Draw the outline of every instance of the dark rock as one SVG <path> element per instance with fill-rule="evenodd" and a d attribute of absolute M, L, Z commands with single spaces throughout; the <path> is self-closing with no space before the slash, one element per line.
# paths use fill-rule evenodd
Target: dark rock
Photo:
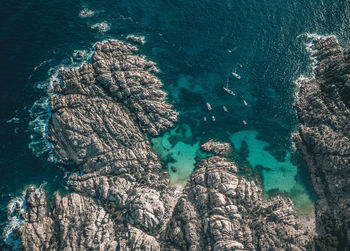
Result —
<path fill-rule="evenodd" d="M 348 77 L 350 73 L 350 60 L 349 53 L 341 48 L 335 36 L 314 38 L 311 48 L 313 57 L 315 57 L 315 78 L 303 80 L 300 89 L 299 98 L 295 105 L 300 122 L 299 132 L 294 136 L 298 148 L 302 154 L 308 166 L 314 188 L 319 198 L 316 204 L 316 216 L 317 232 L 321 235 L 329 235 L 338 239 L 339 248 L 350 247 L 350 241 L 350 119 L 350 101 L 347 97 L 350 89 L 343 87 L 348 85 Z"/>

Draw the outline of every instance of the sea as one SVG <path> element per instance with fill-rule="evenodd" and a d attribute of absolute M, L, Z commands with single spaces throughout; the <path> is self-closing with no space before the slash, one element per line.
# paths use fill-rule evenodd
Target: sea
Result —
<path fill-rule="evenodd" d="M 228 157 L 239 166 L 239 174 L 249 179 L 256 179 L 263 185 L 265 198 L 278 194 L 291 196 L 299 215 L 312 214 L 315 197 L 305 164 L 293 146 L 291 135 L 297 131 L 298 123 L 293 105 L 297 97 L 298 86 L 296 82 L 301 76 L 312 77 L 312 66 L 306 46 L 310 41 L 308 34 L 336 35 L 343 46 L 348 46 L 350 39 L 350 2 L 345 0 L 137 0 L 100 0 L 82 1 L 52 0 L 48 1 L 36 0 L 17 1 L 3 0 L 0 4 L 0 232 L 4 231 L 9 218 L 8 204 L 21 197 L 23 189 L 30 184 L 42 185 L 49 194 L 59 191 L 67 191 L 66 178 L 74 168 L 59 165 L 50 151 L 50 143 L 45 138 L 50 112 L 47 105 L 47 89 L 52 78 L 59 67 L 69 67 L 76 66 L 72 56 L 78 49 L 86 52 L 87 59 L 95 42 L 111 38 L 125 40 L 128 34 L 145 36 L 146 44 L 139 46 L 139 53 L 156 62 L 160 70 L 158 76 L 163 83 L 163 88 L 168 94 L 168 100 L 179 113 L 179 121 L 174 128 L 155 138 L 150 138 L 154 150 L 159 154 L 165 169 L 169 170 L 172 186 L 184 186 L 198 160 L 206 156 L 200 149 L 200 145 L 210 139 L 232 143 L 232 152 Z M 236 94 L 230 95 L 224 91 L 223 87 L 230 89 Z M 239 80 L 232 72 L 240 74 Z M 213 109 L 208 110 L 206 103 Z"/>

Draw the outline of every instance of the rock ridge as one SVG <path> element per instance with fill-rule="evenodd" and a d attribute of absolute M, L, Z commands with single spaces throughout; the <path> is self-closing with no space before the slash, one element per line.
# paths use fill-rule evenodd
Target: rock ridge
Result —
<path fill-rule="evenodd" d="M 349 250 L 350 244 L 350 140 L 350 88 L 348 84 L 350 80 L 350 52 L 341 48 L 335 36 L 313 36 L 309 49 L 314 60 L 314 77 L 300 81 L 300 90 L 298 100 L 295 105 L 300 123 L 299 131 L 294 136 L 297 146 L 308 166 L 313 186 L 319 198 L 316 202 L 316 229 L 320 236 L 315 247 L 324 250 L 331 248 L 336 248 L 340 250 Z"/>

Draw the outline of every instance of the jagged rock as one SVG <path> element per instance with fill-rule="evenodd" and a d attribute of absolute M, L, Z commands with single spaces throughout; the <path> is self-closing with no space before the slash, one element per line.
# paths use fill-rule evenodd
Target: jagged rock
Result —
<path fill-rule="evenodd" d="M 91 198 L 80 195 L 75 192 L 63 197 L 56 193 L 54 210 L 49 211 L 46 201 L 45 193 L 39 195 L 28 188 L 26 198 L 37 198 L 31 204 L 31 208 L 28 212 L 37 211 L 41 211 L 45 212 L 46 216 L 39 217 L 28 219 L 16 230 L 19 234 L 22 248 L 26 250 L 84 250 L 88 249 L 99 250 L 116 250 L 117 246 L 116 237 L 114 231 L 114 224 L 111 218 L 102 207 L 96 204 Z M 41 203 L 45 201 L 44 205 Z"/>
<path fill-rule="evenodd" d="M 334 36 L 314 38 L 311 47 L 311 52 L 315 60 L 315 78 L 302 80 L 299 95 L 299 99 L 296 104 L 297 113 L 300 121 L 299 132 L 294 135 L 298 148 L 302 154 L 308 166 L 314 188 L 319 198 L 316 204 L 316 226 L 319 233 L 337 236 L 340 247 L 350 246 L 350 127 L 350 92 L 347 87 L 350 79 L 350 56 L 349 51 L 343 50 Z"/>
<path fill-rule="evenodd" d="M 201 144 L 201 149 L 204 151 L 211 153 L 213 153 L 219 155 L 225 155 L 230 153 L 231 149 L 230 145 L 229 143 L 225 143 L 217 142 L 213 140 L 209 140 L 209 141 L 202 145 Z"/>
<path fill-rule="evenodd" d="M 184 193 L 175 208 L 173 216 L 166 233 L 171 245 L 182 250 L 306 250 L 310 243 L 310 235 L 302 227 L 294 212 L 293 205 L 290 199 L 278 196 L 266 201 L 262 200 L 262 190 L 253 182 L 237 176 L 237 168 L 233 163 L 219 157 L 211 157 L 200 162 L 197 170 L 193 173 L 189 182 L 186 186 Z"/>
<path fill-rule="evenodd" d="M 25 196 L 28 206 L 25 212 L 18 210 L 17 214 L 23 218 L 23 223 L 15 230 L 24 250 L 244 250 L 305 250 L 309 240 L 308 234 L 301 230 L 290 200 L 279 196 L 267 201 L 262 200 L 260 188 L 253 182 L 238 177 L 236 164 L 216 156 L 201 161 L 184 190 L 169 186 L 169 177 L 163 173 L 159 159 L 152 151 L 149 142 L 143 133 L 157 135 L 163 130 L 173 126 L 177 115 L 165 101 L 166 93 L 160 90 L 161 83 L 151 72 L 157 72 L 156 64 L 136 54 L 137 48 L 113 39 L 102 43 L 96 43 L 91 64 L 83 64 L 80 68 L 62 69 L 59 74 L 60 83 L 53 86 L 53 94 L 50 98 L 50 108 L 52 116 L 49 122 L 48 139 L 52 144 L 52 150 L 60 163 L 74 163 L 82 169 L 78 174 L 71 174 L 68 183 L 72 191 L 64 196 L 56 193 L 53 202 L 47 205 L 45 193 L 36 193 L 35 187 L 28 188 Z M 216 154 L 226 154 L 229 150 L 229 144 L 210 141 L 202 147 Z"/>

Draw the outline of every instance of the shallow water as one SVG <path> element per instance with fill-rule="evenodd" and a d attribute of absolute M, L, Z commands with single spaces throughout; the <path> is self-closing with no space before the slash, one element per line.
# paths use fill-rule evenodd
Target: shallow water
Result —
<path fill-rule="evenodd" d="M 166 167 L 170 175 L 171 180 L 171 184 L 175 186 L 182 186 L 186 184 L 188 178 L 194 169 L 195 167 L 197 157 L 204 157 L 204 154 L 200 152 L 199 147 L 199 142 L 192 142 L 193 139 L 191 130 L 188 125 L 183 125 L 181 128 L 178 126 L 168 132 L 166 132 L 163 136 L 152 139 L 151 141 L 153 148 L 160 156 L 162 161 L 165 162 Z"/>
<path fill-rule="evenodd" d="M 174 182 L 183 181 L 193 168 L 195 156 L 199 157 L 198 144 L 212 138 L 228 142 L 248 132 L 254 132 L 246 136 L 249 154 L 246 160 L 249 166 L 261 165 L 265 188 L 273 188 L 275 183 L 282 190 L 288 190 L 297 205 L 309 205 L 310 189 L 310 182 L 300 159 L 292 156 L 293 161 L 289 161 L 288 153 L 292 153 L 290 135 L 297 126 L 295 114 L 292 108 L 294 88 L 293 82 L 302 73 L 311 73 L 310 61 L 304 47 L 305 39 L 296 37 L 303 33 L 336 34 L 345 46 L 349 42 L 350 3 L 345 0 L 336 1 L 320 0 L 307 1 L 283 0 L 208 0 L 204 1 L 190 0 L 162 1 L 158 0 L 76 1 L 27 1 L 1 1 L 0 30 L 0 172 L 1 223 L 6 220 L 6 206 L 11 198 L 17 195 L 26 184 L 34 183 L 41 184 L 45 179 L 52 191 L 62 187 L 64 174 L 58 164 L 47 162 L 48 152 L 37 158 L 27 146 L 33 141 L 29 138 L 34 132 L 27 127 L 31 119 L 29 111 L 35 101 L 46 95 L 44 91 L 33 87 L 44 86 L 59 64 L 71 65 L 71 55 L 78 49 L 89 50 L 94 42 L 108 38 L 125 38 L 129 33 L 146 35 L 147 44 L 141 47 L 141 52 L 156 62 L 161 70 L 160 76 L 169 95 L 169 100 L 180 113 L 178 125 L 182 128 L 187 126 L 192 135 L 179 135 L 170 147 L 165 137 L 176 131 L 165 134 L 164 139 L 156 139 L 165 149 L 159 149 L 160 155 L 172 155 L 181 175 L 170 174 Z M 227 95 L 221 87 L 227 84 L 236 93 L 234 97 Z M 79 13 L 86 7 L 94 13 L 83 18 Z M 235 70 L 243 77 L 239 81 L 230 74 Z M 205 102 L 210 102 L 213 109 L 208 112 Z M 222 110 L 223 104 L 229 109 L 227 113 Z M 98 29 L 107 27 L 95 24 L 107 24 L 109 29 Z M 216 122 L 211 122 L 211 116 L 215 116 Z M 276 179 L 285 180 L 286 185 Z M 249 104 L 244 106 L 243 99 Z M 280 163 L 284 168 L 278 169 Z M 165 163 L 167 169 L 170 163 Z M 208 119 L 203 121 L 205 115 Z"/>
<path fill-rule="evenodd" d="M 278 160 L 266 149 L 269 145 L 268 143 L 257 138 L 258 132 L 250 129 L 246 131 L 241 131 L 234 134 L 230 138 L 232 143 L 238 152 L 244 141 L 247 145 L 249 153 L 246 159 L 247 159 L 253 171 L 258 169 L 261 174 L 264 191 L 265 195 L 269 195 L 275 191 L 282 193 L 287 193 L 291 198 L 295 204 L 298 211 L 305 213 L 311 211 L 314 197 L 306 183 L 297 179 L 298 172 L 300 167 L 298 169 L 298 163 L 292 163 L 291 156 L 291 151 L 286 153 L 284 160 Z"/>

